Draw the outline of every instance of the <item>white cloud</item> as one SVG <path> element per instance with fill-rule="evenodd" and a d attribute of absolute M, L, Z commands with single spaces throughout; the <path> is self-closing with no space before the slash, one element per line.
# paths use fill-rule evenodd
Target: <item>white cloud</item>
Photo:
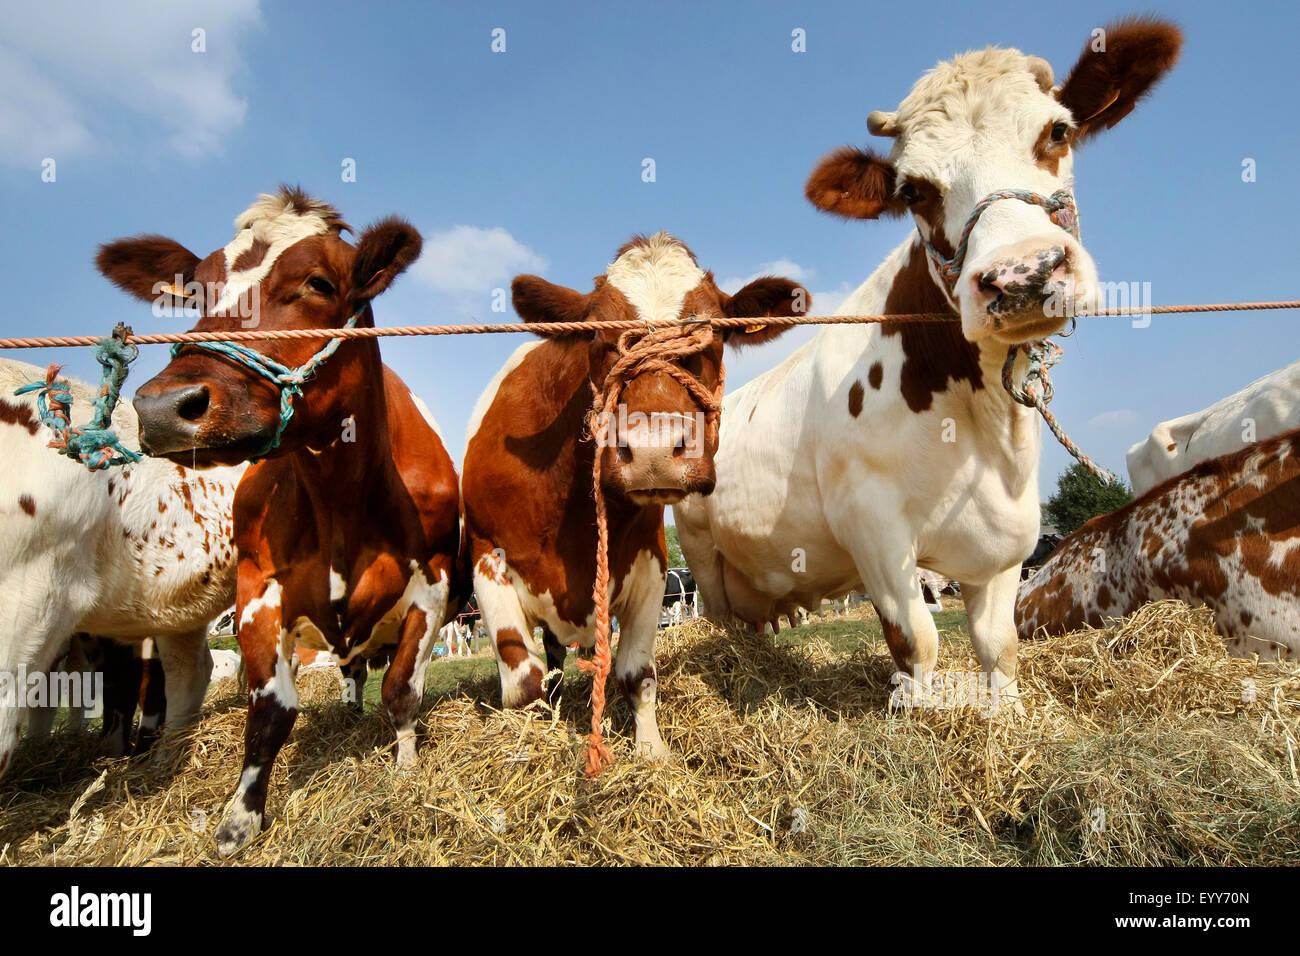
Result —
<path fill-rule="evenodd" d="M 815 269 L 803 266 L 785 257 L 770 262 L 762 263 L 755 272 L 746 277 L 728 277 L 718 281 L 718 287 L 728 294 L 734 294 L 742 287 L 760 276 L 775 276 L 787 278 L 800 283 L 811 291 L 813 315 L 832 315 L 848 297 L 856 286 L 846 282 L 833 289 L 818 291 L 812 284 L 817 274 Z"/>
<path fill-rule="evenodd" d="M 1132 425 L 1138 421 L 1138 416 L 1135 411 L 1128 409 L 1117 410 L 1104 412 L 1093 417 L 1086 422 L 1086 427 L 1114 428 Z"/>
<path fill-rule="evenodd" d="M 516 274 L 525 272 L 543 273 L 549 265 L 547 260 L 517 240 L 503 227 L 487 228 L 459 225 L 451 229 L 436 233 L 426 238 L 420 258 L 412 268 L 412 275 L 436 290 L 457 298 L 477 299 L 487 303 L 493 288 L 505 288 Z"/>
<path fill-rule="evenodd" d="M 260 22 L 259 0 L 201 0 L 186 4 L 160 4 L 146 0 L 117 0 L 111 3 L 77 3 L 66 0 L 48 0 L 39 4 L 10 4 L 4 13 L 0 54 L 0 159 L 12 165 L 33 167 L 47 156 L 60 161 L 120 146 L 122 110 L 156 130 L 156 144 L 190 157 L 208 153 L 244 121 L 248 104 L 235 90 L 235 81 L 247 71 L 239 52 L 244 35 Z M 192 31 L 205 30 L 205 52 L 192 51 Z"/>

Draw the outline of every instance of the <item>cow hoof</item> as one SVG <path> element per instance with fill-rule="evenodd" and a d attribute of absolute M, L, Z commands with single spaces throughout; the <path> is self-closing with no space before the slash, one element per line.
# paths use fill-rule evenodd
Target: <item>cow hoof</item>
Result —
<path fill-rule="evenodd" d="M 672 753 L 660 739 L 638 740 L 634 742 L 634 752 L 637 758 L 652 761 L 666 761 L 672 758 Z"/>
<path fill-rule="evenodd" d="M 216 833 L 217 849 L 220 856 L 229 857 L 247 844 L 262 828 L 262 814 L 236 805 L 230 811 Z"/>

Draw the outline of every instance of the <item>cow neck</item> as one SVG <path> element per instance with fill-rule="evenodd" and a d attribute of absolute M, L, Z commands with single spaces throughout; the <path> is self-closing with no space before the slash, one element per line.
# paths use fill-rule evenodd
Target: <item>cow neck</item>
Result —
<path fill-rule="evenodd" d="M 954 317 L 952 322 L 883 322 L 880 326 L 882 338 L 896 337 L 901 340 L 904 362 L 900 375 L 902 396 L 911 410 L 918 413 L 932 409 L 936 396 L 960 382 L 966 382 L 973 392 L 976 407 L 994 414 L 1004 422 L 1009 415 L 1018 428 L 1033 421 L 1036 412 L 1016 403 L 1001 385 L 1001 370 L 1007 355 L 1007 346 L 990 338 L 974 344 L 962 335 L 958 315 L 932 271 L 920 236 L 914 236 L 908 245 L 902 265 L 895 274 L 881 311 L 885 314 L 945 313 Z"/>
<path fill-rule="evenodd" d="M 336 510 L 351 511 L 357 508 L 359 494 L 371 496 L 384 494 L 384 481 L 397 477 L 390 448 L 388 412 L 383 370 L 377 344 L 372 341 L 357 341 L 356 345 L 361 354 L 346 359 L 361 364 L 359 380 L 373 385 L 358 389 L 350 402 L 344 404 L 348 411 L 336 421 L 326 421 L 320 429 L 324 436 L 331 436 L 333 440 L 318 446 L 307 444 L 291 454 L 290 459 L 301 481 L 319 505 L 322 499 L 338 504 Z M 344 417 L 351 418 L 354 441 L 344 441 Z"/>

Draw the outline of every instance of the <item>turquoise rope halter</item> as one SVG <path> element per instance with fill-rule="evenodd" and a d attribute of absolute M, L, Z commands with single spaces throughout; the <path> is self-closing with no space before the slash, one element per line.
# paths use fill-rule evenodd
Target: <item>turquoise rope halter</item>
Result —
<path fill-rule="evenodd" d="M 1040 206 L 1047 211 L 1052 222 L 1077 239 L 1079 235 L 1078 215 L 1073 194 L 1073 183 L 1068 184 L 1046 197 L 1028 190 L 1010 189 L 997 191 L 986 196 L 976 205 L 963 230 L 958 244 L 951 259 L 946 258 L 922 235 L 924 247 L 946 283 L 949 293 L 953 294 L 964 265 L 971 233 L 984 211 L 996 202 L 1013 199 Z"/>
<path fill-rule="evenodd" d="M 237 342 L 199 341 L 176 344 L 171 347 L 171 354 L 174 359 L 183 347 L 196 347 L 215 352 L 255 372 L 275 385 L 280 390 L 280 421 L 274 436 L 257 452 L 249 457 L 249 461 L 256 463 L 280 446 L 281 439 L 294 413 L 293 399 L 303 394 L 303 386 L 325 360 L 332 356 L 342 342 L 337 336 L 302 365 L 295 367 L 286 366 L 271 358 Z M 353 328 L 367 306 L 363 305 L 347 321 L 343 328 Z"/>
<path fill-rule="evenodd" d="M 48 444 L 60 453 L 83 464 L 92 471 L 140 461 L 141 454 L 124 447 L 111 426 L 111 418 L 130 364 L 138 356 L 138 348 L 124 342 L 131 329 L 119 324 L 111 337 L 99 340 L 95 357 L 104 369 L 99 395 L 93 401 L 94 413 L 85 427 L 71 425 L 72 390 L 68 380 L 56 378 L 61 367 L 55 364 L 49 366 L 45 379 L 16 389 L 14 395 L 35 392 L 40 420 L 55 433 L 55 439 Z"/>

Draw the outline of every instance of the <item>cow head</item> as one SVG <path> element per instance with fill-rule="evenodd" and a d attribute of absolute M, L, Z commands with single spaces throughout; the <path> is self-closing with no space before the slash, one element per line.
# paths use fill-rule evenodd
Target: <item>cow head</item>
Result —
<path fill-rule="evenodd" d="M 374 325 L 369 305 L 419 254 L 422 239 L 413 227 L 396 217 L 383 220 L 363 231 L 355 248 L 339 236 L 348 227 L 331 206 L 284 186 L 276 195 L 265 195 L 235 220 L 236 238 L 202 260 L 174 241 L 156 235 L 122 239 L 101 246 L 96 262 L 100 271 L 118 286 L 144 300 L 182 303 L 200 317 L 194 329 L 205 331 L 342 327 L 355 317 L 355 325 Z M 193 345 L 182 345 L 162 371 L 138 390 L 135 403 L 144 451 L 188 464 L 228 464 L 308 446 L 323 447 L 340 437 L 340 422 L 350 414 L 349 402 L 366 384 L 363 357 L 377 348 L 372 341 L 346 340 L 306 383 L 276 448 L 270 451 L 282 423 L 281 389 L 236 357 Z M 298 369 L 329 344 L 327 338 L 263 340 L 244 344 L 280 365 Z"/>
<path fill-rule="evenodd" d="M 614 392 L 614 412 L 599 421 L 602 485 L 638 504 L 672 504 L 692 493 L 708 494 L 714 489 L 717 409 L 723 378 L 723 344 L 757 344 L 778 337 L 786 328 L 757 323 L 743 328 L 713 330 L 705 323 L 688 335 L 661 341 L 661 337 L 676 335 L 662 324 L 690 318 L 787 316 L 808 311 L 809 293 L 791 280 L 770 277 L 755 279 L 732 296 L 723 293 L 685 245 L 663 232 L 647 238 L 637 237 L 624 246 L 590 293 L 581 293 L 532 275 L 517 276 L 512 285 L 514 307 L 526 323 L 636 320 L 645 327 L 627 331 L 596 330 L 546 334 L 556 339 L 586 339 L 589 352 L 589 378 L 597 397 Z M 621 360 L 631 352 L 643 356 L 628 367 Z"/>
<path fill-rule="evenodd" d="M 1074 146 L 1120 121 L 1176 61 L 1182 38 L 1176 26 L 1155 20 L 1136 17 L 1096 32 L 1062 86 L 1056 86 L 1047 61 L 1009 49 L 989 48 L 940 63 L 916 84 L 895 112 L 872 112 L 866 121 L 872 134 L 894 138 L 888 159 L 849 146 L 830 154 L 811 174 L 805 194 L 819 209 L 851 219 L 911 213 L 929 250 L 931 274 L 961 318 L 964 337 L 973 342 L 987 337 L 1011 345 L 1058 332 L 1071 315 L 1096 309 L 1097 269 L 1078 239 L 1071 184 Z M 1002 191 L 1012 196 L 989 200 Z"/>

